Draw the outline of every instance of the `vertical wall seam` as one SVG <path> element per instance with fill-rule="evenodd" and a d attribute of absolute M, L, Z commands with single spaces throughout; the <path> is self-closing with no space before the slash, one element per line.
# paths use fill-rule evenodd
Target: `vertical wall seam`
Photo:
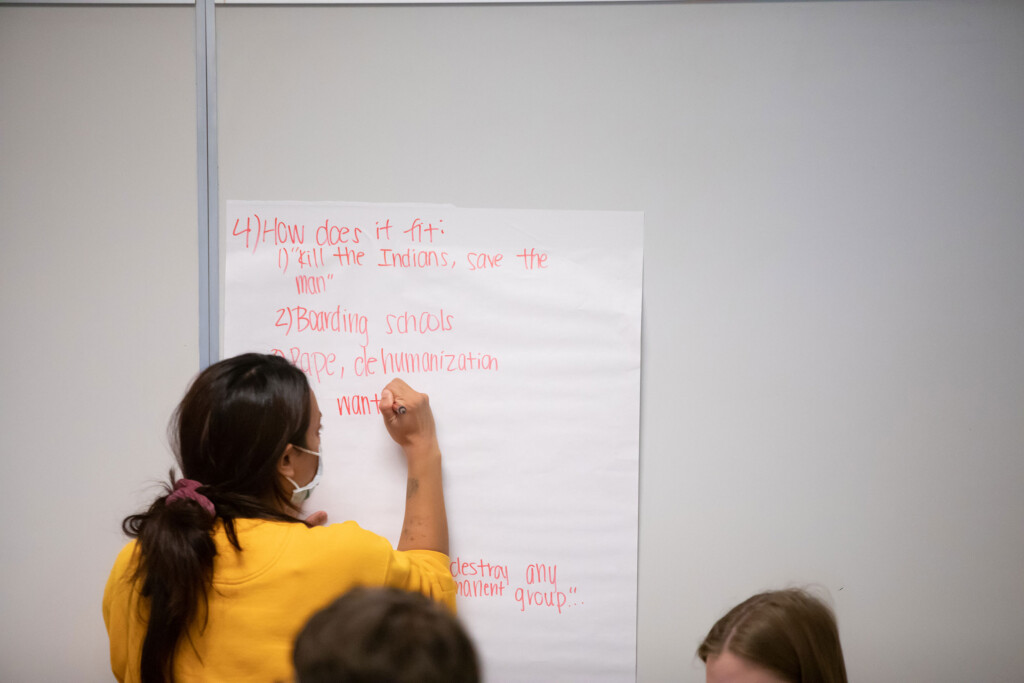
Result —
<path fill-rule="evenodd" d="M 219 232 L 217 178 L 216 78 L 214 0 L 196 0 L 196 63 L 198 222 L 198 274 L 199 370 L 205 369 L 219 357 Z"/>
<path fill-rule="evenodd" d="M 208 264 L 208 307 L 209 323 L 208 358 L 210 363 L 216 362 L 220 355 L 220 285 L 219 268 L 220 264 L 219 197 L 219 178 L 217 68 L 216 51 L 215 0 L 202 0 L 206 11 L 206 93 L 207 187 L 208 229 L 207 238 L 209 259 Z"/>

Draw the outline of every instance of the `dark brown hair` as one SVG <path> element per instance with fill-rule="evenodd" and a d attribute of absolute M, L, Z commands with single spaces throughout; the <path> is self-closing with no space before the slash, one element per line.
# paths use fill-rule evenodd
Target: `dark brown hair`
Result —
<path fill-rule="evenodd" d="M 804 590 L 789 589 L 758 594 L 734 607 L 712 627 L 696 653 L 705 663 L 709 657 L 728 652 L 767 669 L 793 683 L 848 683 L 835 617 L 829 607 Z"/>
<path fill-rule="evenodd" d="M 169 432 L 183 477 L 201 482 L 198 492 L 212 501 L 217 513 L 213 517 L 195 500 L 181 499 L 166 504 L 169 487 L 145 512 L 127 517 L 121 525 L 127 535 L 137 538 L 138 565 L 134 579 L 142 584 L 140 592 L 148 606 L 148 623 L 141 656 L 141 682 L 148 683 L 174 681 L 174 651 L 198 615 L 205 612 L 206 596 L 211 584 L 216 547 L 211 534 L 219 518 L 232 545 L 241 551 L 234 525 L 235 518 L 257 518 L 296 522 L 300 521 L 286 513 L 290 497 L 276 475 L 278 462 L 289 443 L 304 446 L 311 411 L 310 390 L 304 373 L 281 357 L 247 353 L 212 365 L 196 377 L 173 415 Z"/>
<path fill-rule="evenodd" d="M 454 615 L 441 605 L 420 594 L 392 588 L 355 588 L 313 616 L 297 637 L 293 657 L 298 683 L 479 683 L 480 677 L 477 656 L 472 642 Z"/>

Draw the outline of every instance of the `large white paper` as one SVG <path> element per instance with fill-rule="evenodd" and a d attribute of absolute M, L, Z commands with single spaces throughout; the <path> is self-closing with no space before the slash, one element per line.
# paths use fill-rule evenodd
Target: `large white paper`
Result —
<path fill-rule="evenodd" d="M 458 610 L 477 644 L 488 681 L 634 681 L 635 674 L 640 352 L 643 215 L 637 212 L 485 210 L 426 205 L 228 201 L 223 355 L 257 351 L 283 354 L 308 373 L 324 416 L 325 479 L 307 506 L 327 510 L 332 521 L 352 519 L 397 543 L 403 517 L 405 469 L 401 452 L 388 438 L 377 409 L 380 390 L 396 375 L 430 395 L 443 453 L 453 572 L 459 584 Z"/>

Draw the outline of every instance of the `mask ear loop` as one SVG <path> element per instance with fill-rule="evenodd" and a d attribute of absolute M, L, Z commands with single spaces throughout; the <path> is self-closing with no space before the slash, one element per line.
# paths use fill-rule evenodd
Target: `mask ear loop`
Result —
<path fill-rule="evenodd" d="M 318 468 L 312 480 L 305 486 L 301 487 L 290 477 L 285 477 L 295 488 L 292 493 L 292 501 L 295 505 L 295 496 L 305 492 L 308 494 L 299 503 L 303 502 L 308 496 L 310 491 L 317 486 L 321 477 L 323 469 L 323 463 L 322 450 L 317 452 L 292 444 L 293 447 L 301 451 L 318 457 Z"/>

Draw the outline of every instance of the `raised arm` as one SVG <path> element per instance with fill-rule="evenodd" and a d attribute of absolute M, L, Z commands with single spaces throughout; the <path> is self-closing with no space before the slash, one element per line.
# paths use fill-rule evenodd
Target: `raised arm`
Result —
<path fill-rule="evenodd" d="M 386 428 L 394 441 L 402 447 L 407 459 L 408 473 L 404 522 L 398 546 L 398 550 L 427 549 L 447 554 L 449 546 L 447 520 L 443 494 L 441 457 L 434 420 L 427 395 L 415 391 L 401 379 L 394 379 L 383 389 L 380 407 Z"/>

